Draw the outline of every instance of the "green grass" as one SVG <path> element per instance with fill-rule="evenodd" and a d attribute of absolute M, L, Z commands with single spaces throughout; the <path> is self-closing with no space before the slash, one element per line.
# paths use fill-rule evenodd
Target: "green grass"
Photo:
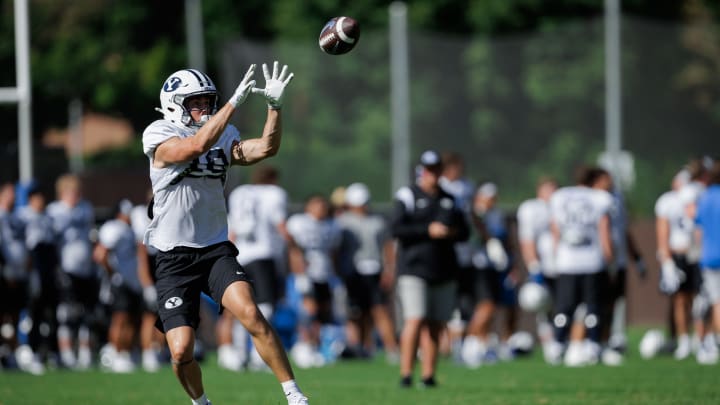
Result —
<path fill-rule="evenodd" d="M 700 366 L 692 359 L 679 362 L 667 357 L 643 360 L 636 355 L 628 357 L 622 367 L 596 366 L 576 369 L 546 366 L 537 354 L 530 358 L 469 370 L 444 360 L 440 365 L 438 375 L 439 387 L 431 390 L 398 388 L 398 367 L 386 365 L 383 361 L 338 363 L 322 369 L 296 370 L 298 381 L 313 405 L 390 404 L 431 404 L 435 405 L 494 404 L 720 404 L 719 366 Z M 55 404 L 191 404 L 168 366 L 155 374 L 140 372 L 128 375 L 111 374 L 98 371 L 81 372 L 52 371 L 41 377 L 15 372 L 0 372 L 0 405 Z M 219 369 L 211 356 L 202 366 L 206 392 L 215 405 L 238 404 L 286 404 L 280 388 L 271 373 L 234 373 Z"/>

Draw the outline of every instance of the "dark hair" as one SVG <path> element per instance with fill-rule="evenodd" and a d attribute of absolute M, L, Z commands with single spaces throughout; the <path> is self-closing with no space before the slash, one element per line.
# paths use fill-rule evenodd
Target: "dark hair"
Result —
<path fill-rule="evenodd" d="M 715 160 L 713 164 L 709 170 L 709 184 L 720 184 L 720 161 L 716 160 Z"/>
<path fill-rule="evenodd" d="M 251 179 L 252 183 L 257 184 L 270 184 L 274 183 L 278 180 L 279 176 L 279 171 L 275 167 L 271 166 L 261 166 L 252 172 Z"/>

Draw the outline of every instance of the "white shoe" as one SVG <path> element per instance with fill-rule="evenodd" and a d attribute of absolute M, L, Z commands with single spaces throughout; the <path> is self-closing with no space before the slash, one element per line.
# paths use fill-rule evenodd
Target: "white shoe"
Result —
<path fill-rule="evenodd" d="M 481 366 L 487 350 L 487 345 L 479 337 L 470 335 L 463 340 L 460 356 L 462 361 L 468 368 L 475 369 Z"/>
<path fill-rule="evenodd" d="M 606 348 L 606 349 L 602 351 L 601 360 L 604 365 L 609 366 L 618 366 L 622 365 L 623 361 L 623 355 L 618 351 L 610 348 Z"/>
<path fill-rule="evenodd" d="M 585 340 L 583 344 L 583 348 L 585 353 L 585 361 L 587 365 L 593 365 L 598 364 L 601 360 L 601 355 L 602 349 L 599 344 L 590 340 Z"/>
<path fill-rule="evenodd" d="M 241 371 L 244 365 L 244 361 L 239 352 L 231 345 L 227 344 L 219 347 L 218 350 L 218 367 L 233 371 Z"/>
<path fill-rule="evenodd" d="M 76 357 L 73 351 L 71 350 L 62 350 L 60 354 L 61 358 L 62 365 L 68 368 L 75 368 L 77 361 Z"/>
<path fill-rule="evenodd" d="M 687 358 L 691 353 L 692 349 L 691 344 L 689 339 L 678 339 L 678 345 L 674 353 L 674 358 L 677 360 L 682 360 Z"/>
<path fill-rule="evenodd" d="M 18 366 L 21 370 L 29 373 L 35 375 L 42 375 L 45 371 L 45 367 L 37 359 L 31 348 L 27 345 L 20 345 L 15 352 L 15 358 L 17 362 Z"/>
<path fill-rule="evenodd" d="M 85 347 L 81 347 L 78 351 L 78 358 L 77 362 L 76 369 L 81 370 L 85 370 L 89 369 L 92 365 L 92 355 L 89 348 Z"/>
<path fill-rule="evenodd" d="M 290 351 L 290 355 L 292 359 L 296 364 L 300 368 L 306 368 L 317 367 L 321 356 L 317 351 L 312 345 L 306 342 L 297 342 Z"/>
<path fill-rule="evenodd" d="M 116 353 L 112 362 L 111 371 L 115 373 L 130 373 L 135 370 L 135 366 L 130 356 L 130 353 L 126 351 L 121 351 Z"/>
<path fill-rule="evenodd" d="M 563 360 L 565 366 L 570 367 L 582 367 L 587 365 L 587 353 L 584 346 L 583 342 L 571 342 L 568 347 Z"/>
<path fill-rule="evenodd" d="M 696 360 L 698 364 L 707 365 L 713 365 L 717 364 L 719 360 L 720 354 L 716 345 L 715 345 L 714 338 L 711 342 L 703 341 L 699 347 L 696 353 Z"/>
<path fill-rule="evenodd" d="M 287 396 L 288 405 L 309 405 L 309 402 L 307 398 L 300 392 L 296 392 Z"/>
<path fill-rule="evenodd" d="M 143 369 L 147 372 L 157 372 L 160 368 L 160 364 L 158 360 L 157 353 L 152 349 L 145 349 L 142 353 L 142 365 Z"/>
<path fill-rule="evenodd" d="M 551 340 L 543 344 L 543 355 L 546 363 L 553 365 L 561 365 L 563 357 L 563 352 L 564 348 L 562 344 L 554 340 Z"/>

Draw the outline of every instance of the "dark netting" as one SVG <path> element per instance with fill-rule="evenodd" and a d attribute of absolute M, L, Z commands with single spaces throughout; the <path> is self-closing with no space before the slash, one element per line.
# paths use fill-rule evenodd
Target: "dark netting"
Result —
<path fill-rule="evenodd" d="M 554 175 L 563 183 L 571 181 L 572 168 L 581 163 L 594 163 L 605 146 L 604 27 L 601 18 L 546 27 L 537 32 L 498 37 L 455 37 L 426 33 L 410 32 L 411 159 L 415 159 L 423 149 L 456 150 L 465 156 L 469 175 L 477 181 L 493 180 L 502 188 L 502 202 L 511 206 L 532 195 L 534 182 L 541 174 Z M 336 186 L 362 180 L 370 185 L 376 201 L 388 201 L 391 193 L 390 85 L 388 33 L 364 31 L 358 47 L 345 56 L 324 55 L 313 39 L 306 42 L 266 44 L 237 40 L 227 44 L 221 53 L 222 91 L 230 95 L 250 62 L 271 62 L 275 58 L 290 65 L 296 76 L 286 100 L 285 133 L 281 153 L 273 160 L 284 171 L 283 182 L 294 201 L 316 191 L 327 193 Z M 622 21 L 623 147 L 634 156 L 636 182 L 627 194 L 634 213 L 651 216 L 655 198 L 669 187 L 670 178 L 690 157 L 703 153 L 713 154 L 719 149 L 717 93 L 710 78 L 703 82 L 702 70 L 714 67 L 693 39 L 694 27 L 627 18 Z M 247 136 L 259 136 L 264 115 L 263 104 L 251 99 L 234 121 Z M 245 181 L 243 172 L 237 172 L 232 181 Z"/>

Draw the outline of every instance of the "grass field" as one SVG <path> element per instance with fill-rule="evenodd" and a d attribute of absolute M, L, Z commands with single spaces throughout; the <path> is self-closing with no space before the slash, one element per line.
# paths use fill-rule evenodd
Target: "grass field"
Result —
<path fill-rule="evenodd" d="M 446 404 L 450 405 L 481 404 L 720 404 L 720 366 L 700 366 L 692 359 L 679 362 L 667 357 L 643 361 L 633 352 L 622 367 L 597 366 L 584 368 L 551 367 L 544 364 L 538 354 L 511 362 L 469 370 L 445 360 L 441 363 L 438 375 L 439 387 L 431 390 L 398 388 L 398 367 L 386 365 L 383 361 L 338 363 L 322 369 L 297 370 L 297 378 L 313 405 L 390 404 Z M 40 377 L 14 372 L 0 372 L 0 405 L 61 404 L 190 404 L 170 369 L 166 367 L 156 374 L 140 372 L 127 375 L 110 374 L 98 371 L 83 372 L 53 371 Z M 217 368 L 214 357 L 210 356 L 202 365 L 206 390 L 214 405 L 239 404 L 286 404 L 281 389 L 270 373 L 234 373 Z"/>

